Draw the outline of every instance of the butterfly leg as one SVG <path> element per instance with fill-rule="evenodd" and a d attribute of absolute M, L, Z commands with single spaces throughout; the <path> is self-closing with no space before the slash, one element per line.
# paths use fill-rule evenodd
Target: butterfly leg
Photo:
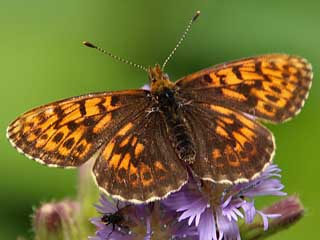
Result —
<path fill-rule="evenodd" d="M 159 112 L 160 111 L 159 107 L 155 106 L 151 107 L 150 109 L 146 110 L 147 115 L 145 116 L 147 117 L 152 113 Z"/>
<path fill-rule="evenodd" d="M 193 101 L 191 100 L 185 101 L 187 100 L 183 100 L 183 101 L 178 102 L 178 108 L 179 108 L 183 107 L 187 105 L 191 105 Z"/>

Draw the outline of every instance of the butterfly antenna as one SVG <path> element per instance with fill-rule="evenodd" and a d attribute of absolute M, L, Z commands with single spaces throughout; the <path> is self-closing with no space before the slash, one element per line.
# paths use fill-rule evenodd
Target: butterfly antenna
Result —
<path fill-rule="evenodd" d="M 173 50 L 171 52 L 164 62 L 162 66 L 162 70 L 164 70 L 165 67 L 174 54 L 186 37 L 194 22 L 196 21 L 200 14 L 200 13 L 199 9 L 192 18 L 187 26 L 180 39 Z"/>
<path fill-rule="evenodd" d="M 136 68 L 141 69 L 147 72 L 148 72 L 148 70 L 147 68 L 143 66 L 132 62 L 128 60 L 122 58 L 113 54 L 112 53 L 105 50 L 89 42 L 85 41 L 84 40 L 83 44 L 88 47 L 96 49 L 101 52 L 109 56 L 117 61 L 130 65 Z"/>

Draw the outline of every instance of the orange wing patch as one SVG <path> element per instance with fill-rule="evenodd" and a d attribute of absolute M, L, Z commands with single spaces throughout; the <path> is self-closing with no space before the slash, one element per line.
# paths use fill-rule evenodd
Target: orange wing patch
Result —
<path fill-rule="evenodd" d="M 94 133 L 97 134 L 101 132 L 108 126 L 109 126 L 110 123 L 112 119 L 112 113 L 107 113 L 105 116 L 100 119 L 94 127 L 93 130 Z"/>
<path fill-rule="evenodd" d="M 155 180 L 153 179 L 153 175 L 149 166 L 143 163 L 139 163 L 138 160 L 140 156 L 144 150 L 144 145 L 138 141 L 137 137 L 133 137 L 132 133 L 130 130 L 134 125 L 130 122 L 129 122 L 117 132 L 111 141 L 108 143 L 103 152 L 103 157 L 107 163 L 107 164 L 115 174 L 119 182 L 124 182 L 127 177 L 133 178 L 135 183 L 139 178 L 142 184 L 147 187 L 151 185 Z M 120 149 L 127 149 L 125 152 Z M 139 167 L 139 171 L 137 170 Z"/>
<path fill-rule="evenodd" d="M 140 143 L 139 143 L 135 146 L 134 151 L 135 158 L 138 158 L 143 151 L 144 149 L 144 145 Z"/>

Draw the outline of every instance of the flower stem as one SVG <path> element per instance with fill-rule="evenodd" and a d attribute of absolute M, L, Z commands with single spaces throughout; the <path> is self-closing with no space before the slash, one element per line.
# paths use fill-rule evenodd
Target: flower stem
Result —
<path fill-rule="evenodd" d="M 89 162 L 85 164 L 79 168 L 78 187 L 78 201 L 80 205 L 80 209 L 78 217 L 78 222 L 81 227 L 82 235 L 83 239 L 86 239 L 88 235 L 93 235 L 95 229 L 93 225 L 88 222 L 91 217 L 96 215 L 96 210 L 93 205 L 94 201 L 95 203 L 99 197 L 99 193 L 98 189 L 93 180 L 91 172 L 93 163 L 89 161 Z"/>

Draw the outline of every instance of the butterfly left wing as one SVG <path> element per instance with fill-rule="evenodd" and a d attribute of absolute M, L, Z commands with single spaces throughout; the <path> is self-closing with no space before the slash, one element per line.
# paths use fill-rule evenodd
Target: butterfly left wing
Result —
<path fill-rule="evenodd" d="M 216 103 L 229 108 L 239 110 L 261 119 L 276 123 L 285 121 L 291 118 L 300 111 L 311 87 L 312 75 L 311 65 L 304 59 L 300 57 L 283 54 L 269 54 L 235 61 L 222 64 L 205 69 L 185 77 L 177 81 L 176 85 L 180 90 L 181 96 L 196 102 Z"/>
<path fill-rule="evenodd" d="M 202 179 L 220 183 L 225 183 L 230 184 L 234 183 L 245 182 L 255 178 L 271 163 L 274 152 L 274 141 L 272 133 L 260 124 L 242 113 L 238 111 L 226 108 L 216 104 L 192 103 L 184 106 L 184 116 L 188 123 L 196 148 L 196 158 L 191 167 L 196 175 Z"/>
<path fill-rule="evenodd" d="M 164 120 L 159 112 L 145 112 L 123 125 L 113 136 L 101 150 L 101 153 L 94 166 L 93 171 L 97 184 L 103 192 L 109 195 L 120 200 L 138 203 L 148 202 L 158 200 L 163 198 L 172 192 L 179 190 L 188 181 L 188 174 L 186 168 L 179 159 L 173 148 L 169 138 Z"/>
<path fill-rule="evenodd" d="M 23 114 L 10 124 L 7 130 L 7 136 L 12 145 L 29 158 L 33 159 L 42 164 L 57 167 L 75 167 L 80 165 L 92 157 L 113 133 L 117 131 L 118 125 L 139 113 L 144 111 L 150 103 L 148 100 L 149 91 L 139 90 L 129 90 L 131 91 L 106 92 L 90 94 L 66 99 L 56 102 L 35 108 Z"/>

